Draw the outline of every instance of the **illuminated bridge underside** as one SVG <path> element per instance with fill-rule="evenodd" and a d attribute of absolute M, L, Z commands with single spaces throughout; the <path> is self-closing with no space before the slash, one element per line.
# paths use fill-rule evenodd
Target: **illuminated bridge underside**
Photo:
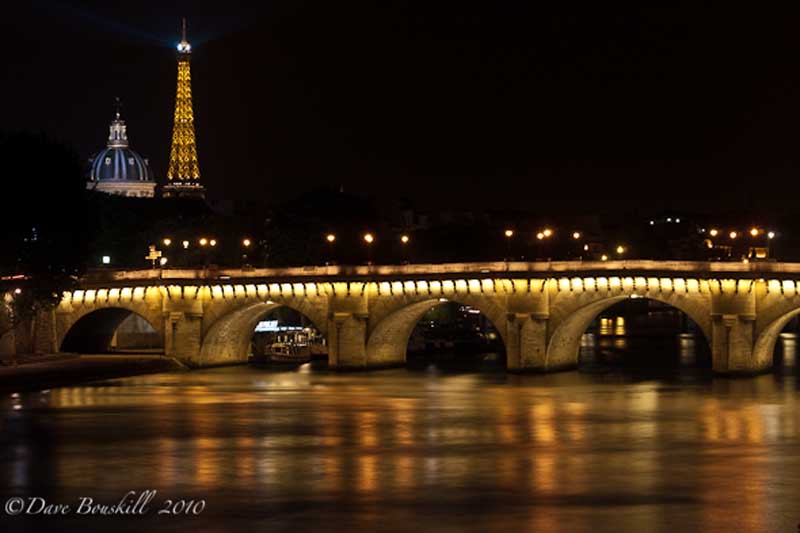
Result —
<path fill-rule="evenodd" d="M 758 265 L 637 261 L 610 263 L 499 263 L 360 267 L 322 267 L 245 271 L 209 271 L 151 270 L 97 274 L 84 279 L 86 289 L 67 294 L 55 312 L 38 316 L 32 328 L 34 349 L 41 351 L 60 350 L 68 337 L 73 346 L 78 335 L 69 333 L 81 317 L 109 308 L 133 311 L 149 321 L 162 337 L 166 353 L 196 368 L 245 361 L 254 327 L 266 313 L 282 305 L 307 316 L 328 339 L 330 367 L 342 369 L 370 369 L 404 364 L 408 338 L 420 318 L 431 308 L 447 300 L 478 308 L 497 328 L 505 344 L 509 371 L 550 371 L 577 366 L 580 340 L 587 327 L 604 309 L 632 297 L 652 299 L 677 308 L 697 323 L 711 347 L 714 370 L 721 373 L 756 373 L 771 367 L 774 345 L 782 328 L 800 311 L 800 265 L 775 263 Z M 2 349 L 19 343 L 3 338 Z"/>

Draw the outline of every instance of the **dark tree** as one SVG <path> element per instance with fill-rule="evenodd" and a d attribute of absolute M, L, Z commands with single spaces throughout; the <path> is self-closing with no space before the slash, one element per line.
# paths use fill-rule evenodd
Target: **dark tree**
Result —
<path fill-rule="evenodd" d="M 58 304 L 64 291 L 73 287 L 77 277 L 84 271 L 93 228 L 89 225 L 84 181 L 80 159 L 70 147 L 43 135 L 17 133 L 13 134 L 0 134 L 0 174 L 5 194 L 5 205 L 1 211 L 2 229 L 0 233 L 0 272 L 3 290 L 8 296 L 4 300 L 10 320 L 5 329 L 30 318 L 40 309 L 48 309 Z"/>

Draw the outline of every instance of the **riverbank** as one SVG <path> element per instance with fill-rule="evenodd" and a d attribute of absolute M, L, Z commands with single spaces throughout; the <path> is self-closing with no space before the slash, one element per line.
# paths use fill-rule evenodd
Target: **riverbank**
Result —
<path fill-rule="evenodd" d="M 32 359 L 21 360 L 19 365 L 0 367 L 0 392 L 16 392 L 47 389 L 52 387 L 65 386 L 99 380 L 148 374 L 186 370 L 186 368 L 174 359 L 168 357 L 149 355 L 99 355 L 83 356 L 58 354 L 38 357 L 35 363 Z"/>

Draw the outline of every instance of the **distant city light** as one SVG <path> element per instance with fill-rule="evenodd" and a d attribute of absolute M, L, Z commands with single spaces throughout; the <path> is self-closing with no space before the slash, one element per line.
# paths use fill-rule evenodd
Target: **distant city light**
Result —
<path fill-rule="evenodd" d="M 756 228 L 752 228 L 750 231 L 751 236 L 755 237 L 759 235 L 759 230 Z"/>
<path fill-rule="evenodd" d="M 601 257 L 601 261 L 606 261 L 608 260 L 608 256 L 605 254 L 604 253 Z"/>
<path fill-rule="evenodd" d="M 214 239 L 213 239 L 209 241 L 210 246 L 215 247 L 217 245 L 217 241 Z"/>
<path fill-rule="evenodd" d="M 404 234 L 405 235 L 402 235 L 400 239 L 402 244 L 407 244 L 410 242 L 410 238 L 409 236 Z"/>
<path fill-rule="evenodd" d="M 326 238 L 327 242 L 332 243 L 334 243 L 336 240 L 336 235 L 331 233 L 326 236 Z"/>
<path fill-rule="evenodd" d="M 589 251 L 589 245 L 587 244 L 585 244 L 583 248 L 584 251 Z"/>
<path fill-rule="evenodd" d="M 374 241 L 375 240 L 374 237 L 371 233 L 366 233 L 363 237 L 364 241 L 368 244 L 372 244 Z"/>
<path fill-rule="evenodd" d="M 538 234 L 537 232 L 536 238 L 539 240 L 543 240 L 545 237 L 544 233 L 540 232 Z"/>
<path fill-rule="evenodd" d="M 249 238 L 245 238 L 242 242 L 243 246 L 246 247 L 250 247 L 252 243 L 252 242 Z"/>
<path fill-rule="evenodd" d="M 581 238 L 581 233 L 576 231 L 572 235 L 573 239 L 577 240 Z"/>
<path fill-rule="evenodd" d="M 182 245 L 184 249 L 188 249 L 190 244 L 190 242 L 185 240 L 185 241 L 182 242 Z"/>
<path fill-rule="evenodd" d="M 507 238 L 509 238 L 513 237 L 514 233 L 514 231 L 510 229 L 506 229 L 504 233 Z"/>
<path fill-rule="evenodd" d="M 626 250 L 624 246 L 620 245 L 616 248 L 616 253 L 622 255 L 620 254 L 624 254 Z"/>
<path fill-rule="evenodd" d="M 160 260 L 160 264 L 162 267 L 166 265 L 168 262 L 168 258 L 164 257 L 163 256 Z"/>
<path fill-rule="evenodd" d="M 14 292 L 16 295 L 20 295 L 22 293 L 22 289 L 20 288 L 16 288 L 14 291 Z"/>
<path fill-rule="evenodd" d="M 720 232 L 716 229 L 711 229 L 709 232 L 709 233 L 712 237 L 716 237 L 719 233 Z"/>
<path fill-rule="evenodd" d="M 109 265 L 111 262 L 111 257 L 109 256 L 103 256 L 102 259 L 102 264 L 107 265 Z"/>
<path fill-rule="evenodd" d="M 199 241 L 200 246 L 207 246 L 208 244 L 208 239 L 204 238 L 201 238 Z"/>
<path fill-rule="evenodd" d="M 774 239 L 776 235 L 777 234 L 773 231 L 769 231 L 767 235 L 769 239 Z"/>
<path fill-rule="evenodd" d="M 163 243 L 165 246 L 169 246 L 172 244 L 172 240 L 169 238 L 165 238 L 164 240 L 163 238 Z"/>
<path fill-rule="evenodd" d="M 553 230 L 549 229 L 545 229 L 543 232 L 544 236 L 549 238 L 553 234 Z"/>
<path fill-rule="evenodd" d="M 735 231 L 731 231 L 729 234 L 730 239 L 735 239 L 738 237 L 738 233 Z"/>

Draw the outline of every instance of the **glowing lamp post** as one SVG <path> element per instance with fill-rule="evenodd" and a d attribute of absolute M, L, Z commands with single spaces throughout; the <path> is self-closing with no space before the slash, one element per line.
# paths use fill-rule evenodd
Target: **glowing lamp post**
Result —
<path fill-rule="evenodd" d="M 514 235 L 514 231 L 511 229 L 506 229 L 504 232 L 504 236 L 506 237 L 507 255 L 506 261 L 507 259 L 507 261 L 512 259 L 511 246 L 511 239 L 512 239 Z"/>
<path fill-rule="evenodd" d="M 400 240 L 402 246 L 404 263 L 408 263 L 408 256 L 407 254 L 408 246 L 411 240 L 409 235 L 405 234 L 401 235 Z"/>
<path fill-rule="evenodd" d="M 332 233 L 328 233 L 325 237 L 325 239 L 328 244 L 329 249 L 328 254 L 329 258 L 326 262 L 326 265 L 335 264 L 334 250 L 334 246 L 337 239 L 336 235 Z"/>
<path fill-rule="evenodd" d="M 368 254 L 368 264 L 371 265 L 372 263 L 372 245 L 374 244 L 375 238 L 373 234 L 368 232 L 363 235 L 363 239 L 366 245 Z"/>
<path fill-rule="evenodd" d="M 776 237 L 776 233 L 773 231 L 769 231 L 767 234 L 767 258 L 771 258 L 771 244 L 775 237 Z"/>

